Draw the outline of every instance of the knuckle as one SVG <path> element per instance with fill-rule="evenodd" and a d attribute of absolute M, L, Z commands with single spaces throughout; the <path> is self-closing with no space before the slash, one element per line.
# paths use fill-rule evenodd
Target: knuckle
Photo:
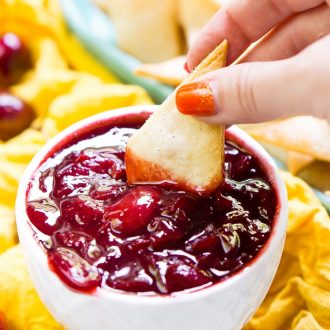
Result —
<path fill-rule="evenodd" d="M 248 122 L 260 117 L 260 110 L 258 107 L 256 100 L 256 93 L 254 81 L 254 76 L 255 76 L 254 72 L 255 65 L 252 63 L 246 65 L 242 65 L 240 70 L 238 72 L 235 83 L 236 85 L 238 104 L 240 108 L 245 120 Z"/>

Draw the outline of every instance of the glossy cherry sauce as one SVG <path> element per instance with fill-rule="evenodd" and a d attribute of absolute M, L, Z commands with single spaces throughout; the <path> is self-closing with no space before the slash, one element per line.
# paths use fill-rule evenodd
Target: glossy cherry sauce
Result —
<path fill-rule="evenodd" d="M 209 286 L 229 277 L 250 263 L 267 241 L 270 235 L 276 210 L 277 198 L 274 189 L 257 159 L 228 139 L 225 146 L 225 182 L 210 196 L 205 198 L 161 185 L 127 185 L 124 158 L 127 141 L 140 124 L 116 124 L 75 134 L 73 139 L 52 152 L 35 173 L 27 193 L 27 213 L 37 237 L 48 253 L 50 266 L 67 285 L 81 291 L 92 291 L 97 287 L 109 288 L 142 294 L 168 294 L 190 289 L 194 290 Z"/>

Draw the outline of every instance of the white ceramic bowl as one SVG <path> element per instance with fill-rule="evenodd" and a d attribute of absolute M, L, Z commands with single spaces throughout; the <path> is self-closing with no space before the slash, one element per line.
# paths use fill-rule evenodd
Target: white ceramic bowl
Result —
<path fill-rule="evenodd" d="M 76 292 L 67 287 L 48 267 L 47 255 L 41 247 L 38 241 L 34 239 L 25 208 L 26 191 L 30 179 L 49 150 L 74 132 L 94 122 L 114 117 L 155 110 L 152 106 L 138 106 L 109 111 L 86 119 L 68 128 L 46 144 L 38 153 L 30 163 L 20 184 L 16 205 L 16 216 L 20 241 L 27 259 L 29 270 L 35 286 L 42 300 L 57 320 L 67 328 L 74 330 L 96 330 L 100 329 L 127 330 L 179 330 L 202 330 L 219 329 L 223 330 L 240 329 L 252 315 L 261 303 L 269 288 L 277 269 L 284 245 L 287 220 L 287 198 L 284 184 L 277 171 L 274 162 L 260 145 L 240 129 L 234 127 L 230 128 L 230 135 L 248 150 L 258 157 L 272 182 L 276 190 L 279 201 L 278 211 L 273 226 L 271 237 L 252 263 L 235 275 L 224 281 L 196 292 L 180 294 L 174 297 L 170 296 L 156 296 L 148 297 L 129 294 L 114 293 L 100 288 L 92 295 Z"/>

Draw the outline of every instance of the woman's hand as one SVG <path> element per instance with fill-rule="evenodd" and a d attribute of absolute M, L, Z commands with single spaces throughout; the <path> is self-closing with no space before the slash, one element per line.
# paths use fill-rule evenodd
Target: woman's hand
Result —
<path fill-rule="evenodd" d="M 215 15 L 202 31 L 200 36 L 188 54 L 187 61 L 188 68 L 192 69 L 211 50 L 225 38 L 229 41 L 228 62 L 232 63 L 255 41 L 263 38 L 254 48 L 239 60 L 240 64 L 221 69 L 204 76 L 198 82 L 181 87 L 177 94 L 177 106 L 182 113 L 197 115 L 209 123 L 224 124 L 259 122 L 281 117 L 309 114 L 330 119 L 330 35 L 330 8 L 326 0 L 230 0 L 227 5 Z"/>

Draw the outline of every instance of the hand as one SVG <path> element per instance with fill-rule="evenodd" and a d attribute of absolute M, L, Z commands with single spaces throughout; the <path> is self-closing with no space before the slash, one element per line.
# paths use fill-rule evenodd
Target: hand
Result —
<path fill-rule="evenodd" d="M 200 36 L 188 54 L 187 63 L 189 68 L 193 68 L 205 55 L 226 37 L 229 42 L 228 62 L 233 63 L 250 44 L 267 34 L 254 48 L 240 59 L 239 64 L 215 71 L 201 78 L 198 82 L 184 86 L 177 92 L 177 106 L 180 111 L 187 114 L 208 115 L 200 118 L 210 123 L 227 124 L 257 122 L 283 117 L 308 114 L 330 119 L 330 66 L 329 62 L 330 44 L 330 8 L 325 0 L 230 0 L 227 6 L 218 12 L 205 27 Z"/>

